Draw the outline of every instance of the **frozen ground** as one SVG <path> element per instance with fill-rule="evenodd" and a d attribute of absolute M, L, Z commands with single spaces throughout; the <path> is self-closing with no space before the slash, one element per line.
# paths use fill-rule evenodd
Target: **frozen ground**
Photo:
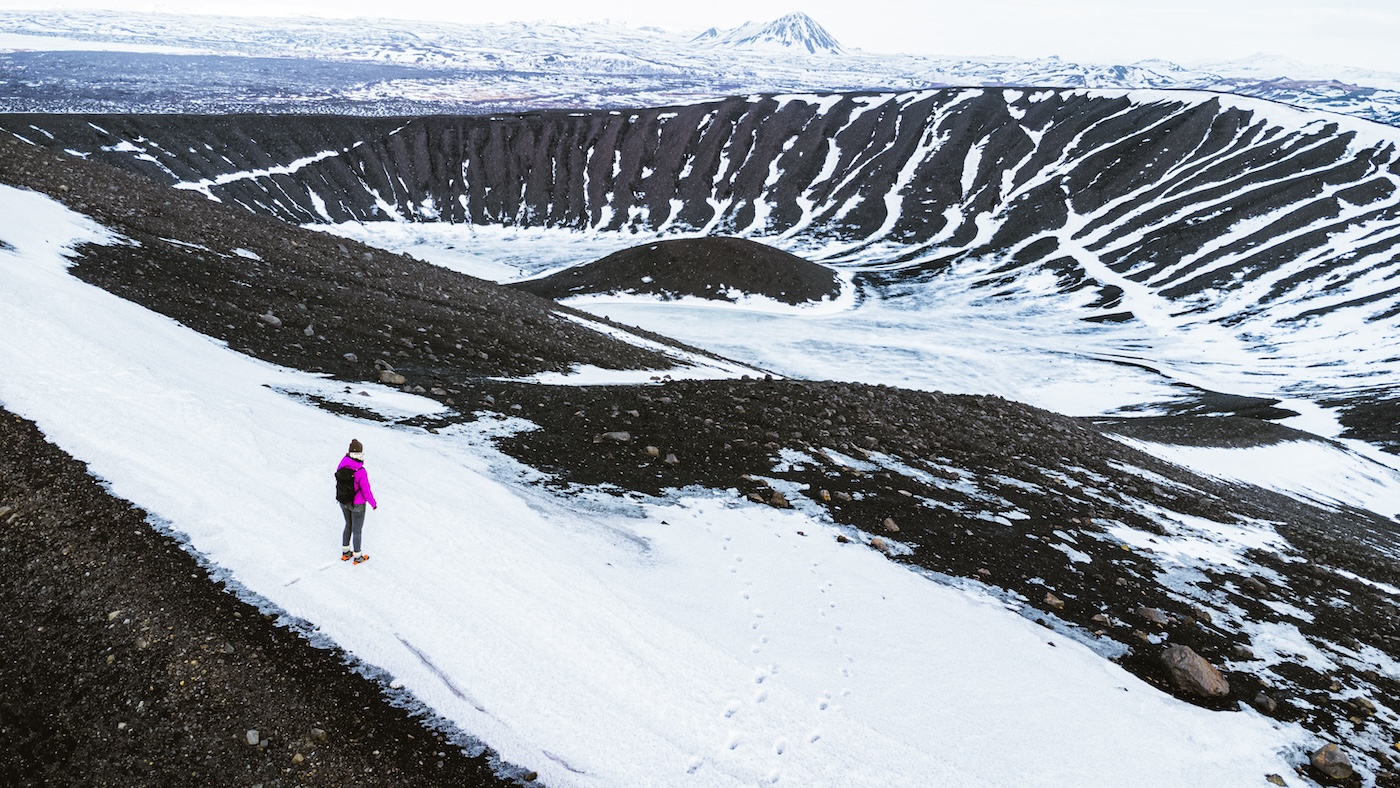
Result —
<path fill-rule="evenodd" d="M 1181 397 L 1172 380 L 1141 368 L 1117 363 L 1122 353 L 1114 339 L 1101 339 L 1102 326 L 1087 327 L 1065 304 L 1052 298 L 990 301 L 975 292 L 942 283 L 899 293 L 867 293 L 847 310 L 784 308 L 743 309 L 727 304 L 703 305 L 690 301 L 663 302 L 646 296 L 586 296 L 567 301 L 570 305 L 793 377 L 890 384 L 909 388 L 964 393 L 993 393 L 1071 415 L 1099 415 L 1146 402 L 1172 401 Z M 533 277 L 594 260 L 652 239 L 652 235 L 452 225 L 383 222 L 366 224 L 310 225 L 479 277 L 503 283 Z"/>
<path fill-rule="evenodd" d="M 1390 517 L 1400 512 L 1400 460 L 1357 441 L 1335 441 L 1341 431 L 1334 413 L 1299 395 L 1315 385 L 1346 357 L 1389 352 L 1374 326 L 1360 326 L 1329 340 L 1316 325 L 1304 326 L 1292 342 L 1253 346 L 1214 325 L 1085 323 L 1076 296 L 1056 294 L 1054 281 L 1020 281 L 1015 297 L 996 297 L 974 286 L 985 272 L 962 269 L 929 282 L 866 288 L 842 309 L 764 305 L 755 309 L 631 295 L 593 295 L 566 300 L 571 306 L 682 340 L 687 343 L 789 377 L 883 384 L 956 393 L 989 393 L 1075 416 L 1153 415 L 1203 390 L 1282 400 L 1281 405 L 1300 414 L 1280 423 L 1334 440 L 1334 444 L 1285 444 L 1242 449 L 1192 449 L 1135 441 L 1135 447 L 1206 474 L 1291 492 L 1310 501 L 1360 506 Z M 384 222 L 313 227 L 414 256 L 465 273 L 503 283 L 528 278 L 588 262 L 654 238 L 643 234 Z M 762 239 L 819 261 L 823 250 L 800 248 L 801 240 Z M 841 266 L 847 276 L 880 267 L 875 257 Z"/>
<path fill-rule="evenodd" d="M 512 762 L 535 768 L 548 785 L 737 784 L 1050 785 L 1195 784 L 1204 773 L 1217 785 L 1257 785 L 1266 773 L 1286 774 L 1309 735 L 1251 712 L 1213 713 L 1171 699 L 1079 645 L 1012 613 L 989 596 L 937 584 L 858 546 L 837 544 L 829 525 L 806 516 L 694 493 L 663 500 L 550 494 L 530 482 L 532 473 L 489 448 L 491 431 L 530 429 L 528 423 L 490 420 L 434 434 L 334 415 L 306 403 L 305 396 L 346 397 L 392 419 L 434 410 L 437 404 L 371 385 L 349 386 L 252 360 L 165 318 L 67 276 L 62 251 L 80 241 L 114 242 L 105 231 L 43 197 L 5 187 L 0 192 L 6 222 L 0 254 L 0 366 L 0 400 L 109 482 L 113 492 L 151 511 L 242 584 L 388 675 Z M 369 564 L 355 568 L 336 560 L 337 513 L 330 497 L 330 472 L 350 436 L 364 441 L 381 508 L 368 517 Z"/>

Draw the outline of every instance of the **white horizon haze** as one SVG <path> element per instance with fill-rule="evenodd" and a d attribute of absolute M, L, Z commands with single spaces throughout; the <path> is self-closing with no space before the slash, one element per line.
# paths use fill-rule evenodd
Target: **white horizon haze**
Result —
<path fill-rule="evenodd" d="M 1335 66 L 1338 77 L 1351 68 L 1400 73 L 1400 7 L 1388 0 L 1220 0 L 1136 1 L 1108 0 L 989 0 L 973 5 L 950 1 L 869 0 L 858 5 L 829 0 L 716 0 L 703 6 L 633 4 L 616 0 L 600 0 L 584 6 L 559 0 L 539 0 L 530 4 L 466 4 L 436 0 L 389 6 L 379 0 L 189 0 L 183 3 L 164 0 L 0 0 L 0 11 L 101 10 L 254 17 L 384 18 L 469 24 L 542 21 L 576 22 L 605 20 L 637 26 L 650 25 L 678 32 L 733 28 L 747 21 L 767 22 L 793 12 L 805 12 L 847 48 L 876 53 L 951 56 L 1059 57 L 1078 62 L 1125 64 L 1159 58 L 1184 64 L 1237 60 L 1263 54 L 1316 66 Z"/>

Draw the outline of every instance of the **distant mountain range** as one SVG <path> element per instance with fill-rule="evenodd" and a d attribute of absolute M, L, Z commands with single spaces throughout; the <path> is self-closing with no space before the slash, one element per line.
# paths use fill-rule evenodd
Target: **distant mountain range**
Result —
<path fill-rule="evenodd" d="M 945 87 L 1033 87 L 1112 90 L 1183 89 L 1237 94 L 1400 125 L 1400 75 L 1355 69 L 1327 70 L 1267 56 L 1191 66 L 1151 59 L 1125 64 L 1078 63 L 1057 58 L 946 57 L 872 53 L 846 48 L 806 14 L 791 14 L 773 22 L 684 34 L 612 23 L 460 25 L 388 20 L 267 19 L 103 12 L 13 11 L 0 13 L 0 111 L 73 112 L 286 112 L 370 115 L 490 113 L 555 108 L 626 108 L 675 105 L 735 95 L 841 91 L 898 91 Z"/>

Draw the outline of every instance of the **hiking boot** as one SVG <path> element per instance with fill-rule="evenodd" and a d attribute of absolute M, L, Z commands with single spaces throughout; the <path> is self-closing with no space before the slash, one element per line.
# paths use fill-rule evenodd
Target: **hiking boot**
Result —
<path fill-rule="evenodd" d="M 369 560 L 369 556 L 362 553 L 353 557 L 353 563 L 357 565 L 365 562 Z"/>
<path fill-rule="evenodd" d="M 341 561 L 347 561 L 351 560 L 353 555 L 351 551 L 347 550 L 342 550 Z"/>

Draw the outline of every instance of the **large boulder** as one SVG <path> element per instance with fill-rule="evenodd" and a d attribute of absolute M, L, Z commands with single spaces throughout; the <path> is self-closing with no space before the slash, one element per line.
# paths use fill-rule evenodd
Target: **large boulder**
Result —
<path fill-rule="evenodd" d="M 1310 761 L 1313 767 L 1326 776 L 1335 780 L 1347 780 L 1352 776 L 1354 771 L 1347 755 L 1334 743 L 1329 743 L 1311 754 Z"/>
<path fill-rule="evenodd" d="M 1167 648 L 1160 657 L 1172 683 L 1180 691 L 1203 698 L 1226 697 L 1230 691 L 1230 685 L 1218 669 L 1188 646 L 1178 644 Z"/>

